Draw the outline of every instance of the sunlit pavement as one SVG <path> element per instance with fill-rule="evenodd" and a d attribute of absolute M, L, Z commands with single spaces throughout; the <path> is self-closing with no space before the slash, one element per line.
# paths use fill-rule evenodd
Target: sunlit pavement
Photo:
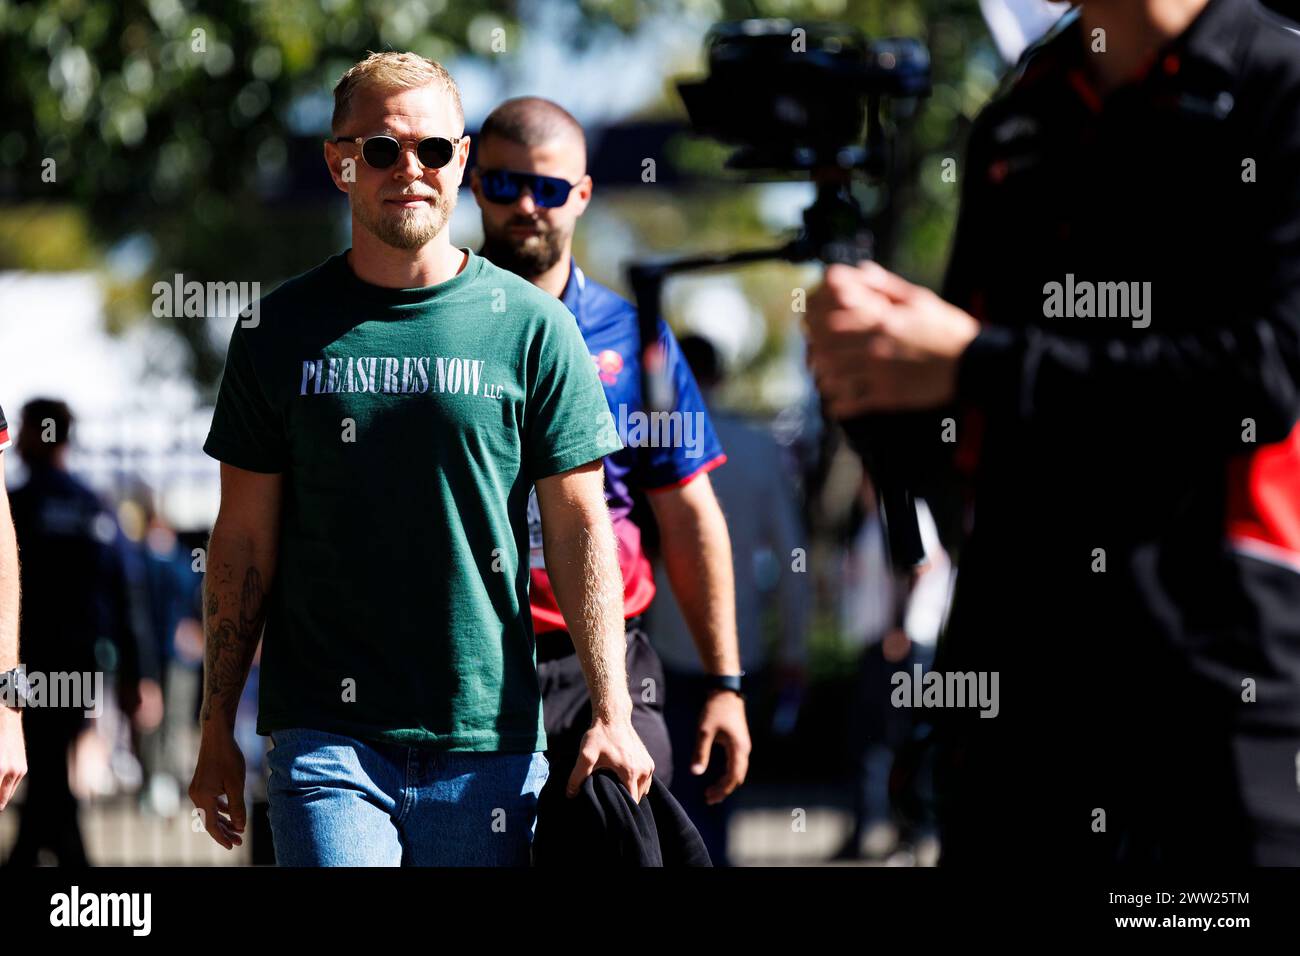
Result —
<path fill-rule="evenodd" d="M 904 850 L 884 862 L 834 861 L 830 859 L 846 839 L 851 825 L 850 814 L 842 807 L 809 801 L 793 802 L 788 792 L 776 788 L 769 791 L 748 790 L 733 815 L 729 835 L 734 866 L 814 866 L 909 865 L 912 857 Z M 121 796 L 82 802 L 81 820 L 88 856 L 95 865 L 193 866 L 246 865 L 251 861 L 251 848 L 247 845 L 228 851 L 216 844 L 204 831 L 193 832 L 193 818 L 185 808 L 171 817 L 141 812 L 136 797 Z M 15 839 L 21 805 L 18 801 L 0 816 L 0 858 L 6 856 Z M 181 797 L 187 809 L 189 799 Z"/>

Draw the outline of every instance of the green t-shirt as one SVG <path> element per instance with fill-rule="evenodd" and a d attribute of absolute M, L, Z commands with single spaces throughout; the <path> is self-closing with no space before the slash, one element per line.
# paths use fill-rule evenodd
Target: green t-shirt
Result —
<path fill-rule="evenodd" d="M 282 527 L 262 649 L 258 733 L 303 726 L 374 740 L 455 750 L 529 752 L 545 748 L 528 593 L 528 498 L 533 481 L 597 460 L 621 447 L 598 376 L 573 316 L 558 300 L 466 249 L 468 259 L 459 275 L 430 288 L 391 290 L 361 282 L 341 254 L 279 287 L 260 302 L 258 324 L 234 329 L 205 453 L 243 470 L 284 474 Z"/>

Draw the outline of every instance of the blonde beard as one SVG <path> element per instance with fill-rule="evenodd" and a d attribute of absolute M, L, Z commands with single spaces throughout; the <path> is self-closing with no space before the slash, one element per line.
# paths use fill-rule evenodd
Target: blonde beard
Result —
<path fill-rule="evenodd" d="M 434 239 L 446 226 L 456 205 L 456 195 L 438 193 L 426 214 L 419 211 L 402 210 L 400 215 L 395 217 L 383 214 L 366 203 L 352 202 L 352 211 L 356 220 L 381 242 L 398 249 L 408 250 L 419 249 Z"/>

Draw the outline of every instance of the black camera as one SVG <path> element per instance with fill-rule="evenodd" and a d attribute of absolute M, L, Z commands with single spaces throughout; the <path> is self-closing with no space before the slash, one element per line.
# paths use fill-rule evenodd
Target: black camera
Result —
<path fill-rule="evenodd" d="M 695 132 L 739 147 L 726 164 L 736 170 L 806 176 L 816 184 L 816 200 L 803 214 L 803 226 L 793 238 L 778 247 L 684 257 L 665 262 L 631 264 L 627 272 L 638 306 L 642 348 L 643 396 L 649 410 L 672 408 L 672 384 L 666 373 L 657 334 L 662 284 L 670 274 L 770 260 L 853 264 L 885 255 L 890 247 L 895 219 L 891 198 L 896 191 L 898 129 L 914 112 L 917 101 L 931 92 L 929 51 L 916 39 L 894 38 L 870 41 L 857 29 L 839 24 L 799 23 L 783 19 L 754 19 L 716 24 L 706 38 L 709 74 L 702 80 L 677 84 Z M 845 433 L 873 476 L 880 498 L 891 558 L 901 580 L 925 559 L 913 501 L 896 464 L 899 421 L 876 415 L 844 423 Z M 869 221 L 852 193 L 853 178 L 860 172 L 879 180 L 883 199 Z M 888 136 L 881 106 L 889 102 L 894 126 Z"/>
<path fill-rule="evenodd" d="M 865 145 L 857 145 L 881 97 L 915 100 L 930 93 L 930 65 L 928 51 L 917 39 L 889 38 L 869 42 L 858 29 L 836 24 L 798 24 L 784 19 L 750 20 L 715 25 L 706 38 L 709 74 L 706 79 L 677 84 L 694 130 L 740 148 L 727 165 L 740 170 L 808 171 L 824 166 L 869 169 L 872 157 Z"/>

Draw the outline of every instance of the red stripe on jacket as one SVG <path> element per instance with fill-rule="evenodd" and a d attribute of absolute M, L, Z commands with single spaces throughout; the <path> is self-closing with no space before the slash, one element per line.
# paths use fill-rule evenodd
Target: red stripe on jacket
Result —
<path fill-rule="evenodd" d="M 1296 424 L 1286 440 L 1265 446 L 1231 460 L 1228 467 L 1226 514 L 1226 534 L 1231 541 L 1240 544 L 1261 544 L 1282 553 L 1278 556 L 1300 562 L 1300 424 Z"/>

